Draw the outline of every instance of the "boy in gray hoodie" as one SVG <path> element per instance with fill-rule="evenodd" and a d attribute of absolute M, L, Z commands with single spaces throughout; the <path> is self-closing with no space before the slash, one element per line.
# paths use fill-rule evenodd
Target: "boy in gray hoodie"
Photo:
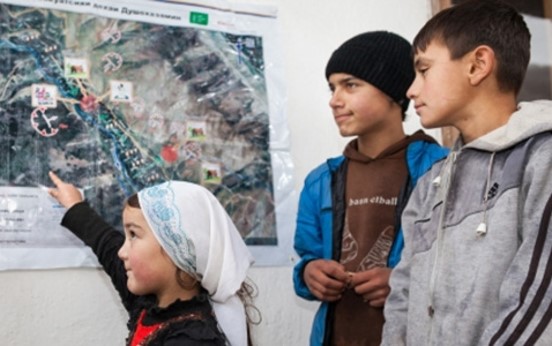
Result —
<path fill-rule="evenodd" d="M 418 183 L 402 216 L 405 245 L 400 263 L 392 272 L 390 280 L 391 292 L 385 304 L 383 345 L 552 345 L 552 229 L 545 205 L 552 192 L 552 101 L 542 101 L 516 104 L 516 98 L 523 81 L 530 55 L 530 33 L 521 15 L 512 7 L 495 0 L 474 0 L 452 7 L 437 14 L 420 31 L 413 42 L 416 77 L 407 94 L 414 102 L 424 127 L 452 126 L 459 130 L 460 136 L 447 159 L 436 164 Z"/>

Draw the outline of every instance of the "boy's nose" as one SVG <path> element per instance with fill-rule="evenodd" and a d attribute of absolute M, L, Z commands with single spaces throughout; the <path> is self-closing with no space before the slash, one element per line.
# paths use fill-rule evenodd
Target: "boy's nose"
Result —
<path fill-rule="evenodd" d="M 334 91 L 329 101 L 329 105 L 332 109 L 341 106 L 343 104 L 338 92 L 336 91 Z"/>
<path fill-rule="evenodd" d="M 417 79 L 419 78 L 416 78 L 410 86 L 408 90 L 407 91 L 406 96 L 410 99 L 415 99 L 418 95 L 418 86 Z"/>

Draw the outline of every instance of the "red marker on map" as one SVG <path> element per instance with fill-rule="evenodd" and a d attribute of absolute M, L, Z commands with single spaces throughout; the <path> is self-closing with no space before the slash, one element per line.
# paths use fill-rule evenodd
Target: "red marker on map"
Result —
<path fill-rule="evenodd" d="M 160 156 L 161 154 L 161 156 L 166 162 L 171 163 L 175 162 L 177 160 L 178 156 L 177 152 L 174 146 L 172 145 L 165 145 L 161 150 Z"/>

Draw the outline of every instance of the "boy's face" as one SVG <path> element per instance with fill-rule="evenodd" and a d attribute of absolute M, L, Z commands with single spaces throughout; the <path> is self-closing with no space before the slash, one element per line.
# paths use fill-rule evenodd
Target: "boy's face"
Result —
<path fill-rule="evenodd" d="M 456 60 L 451 60 L 448 48 L 439 42 L 433 41 L 426 48 L 425 52 L 417 51 L 414 58 L 416 76 L 414 81 L 407 92 L 407 96 L 414 101 L 414 106 L 423 126 L 427 128 L 432 128 L 453 125 L 462 120 L 462 114 L 466 107 L 470 90 L 468 75 L 469 67 L 464 58 Z"/>
<path fill-rule="evenodd" d="M 397 103 L 393 102 L 391 98 L 377 88 L 365 81 L 345 73 L 335 73 L 330 75 L 328 82 L 332 95 L 329 104 L 332 110 L 334 117 L 336 123 L 342 136 L 363 136 L 377 131 L 384 130 L 393 118 L 393 111 L 400 117 L 401 113 L 400 107 Z"/>
<path fill-rule="evenodd" d="M 123 210 L 123 221 L 125 236 L 125 242 L 118 252 L 119 257 L 123 261 L 127 274 L 127 286 L 129 291 L 137 295 L 154 294 L 159 298 L 163 296 L 169 287 L 174 284 L 175 278 L 176 267 L 162 248 L 150 228 L 145 218 L 141 209 L 127 206 Z"/>

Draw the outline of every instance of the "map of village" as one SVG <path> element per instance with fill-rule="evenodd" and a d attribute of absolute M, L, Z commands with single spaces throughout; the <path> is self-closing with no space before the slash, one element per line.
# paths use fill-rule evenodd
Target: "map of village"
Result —
<path fill-rule="evenodd" d="M 264 68 L 262 36 L 240 35 L 190 27 L 178 27 L 109 18 L 87 14 L 0 4 L 0 185 L 23 187 L 52 186 L 47 174 L 51 169 L 63 179 L 80 187 L 93 207 L 112 224 L 119 226 L 123 199 L 144 187 L 169 179 L 185 180 L 201 184 L 211 190 L 226 208 L 248 244 L 276 245 L 276 232 L 271 161 L 269 151 L 270 128 Z"/>

